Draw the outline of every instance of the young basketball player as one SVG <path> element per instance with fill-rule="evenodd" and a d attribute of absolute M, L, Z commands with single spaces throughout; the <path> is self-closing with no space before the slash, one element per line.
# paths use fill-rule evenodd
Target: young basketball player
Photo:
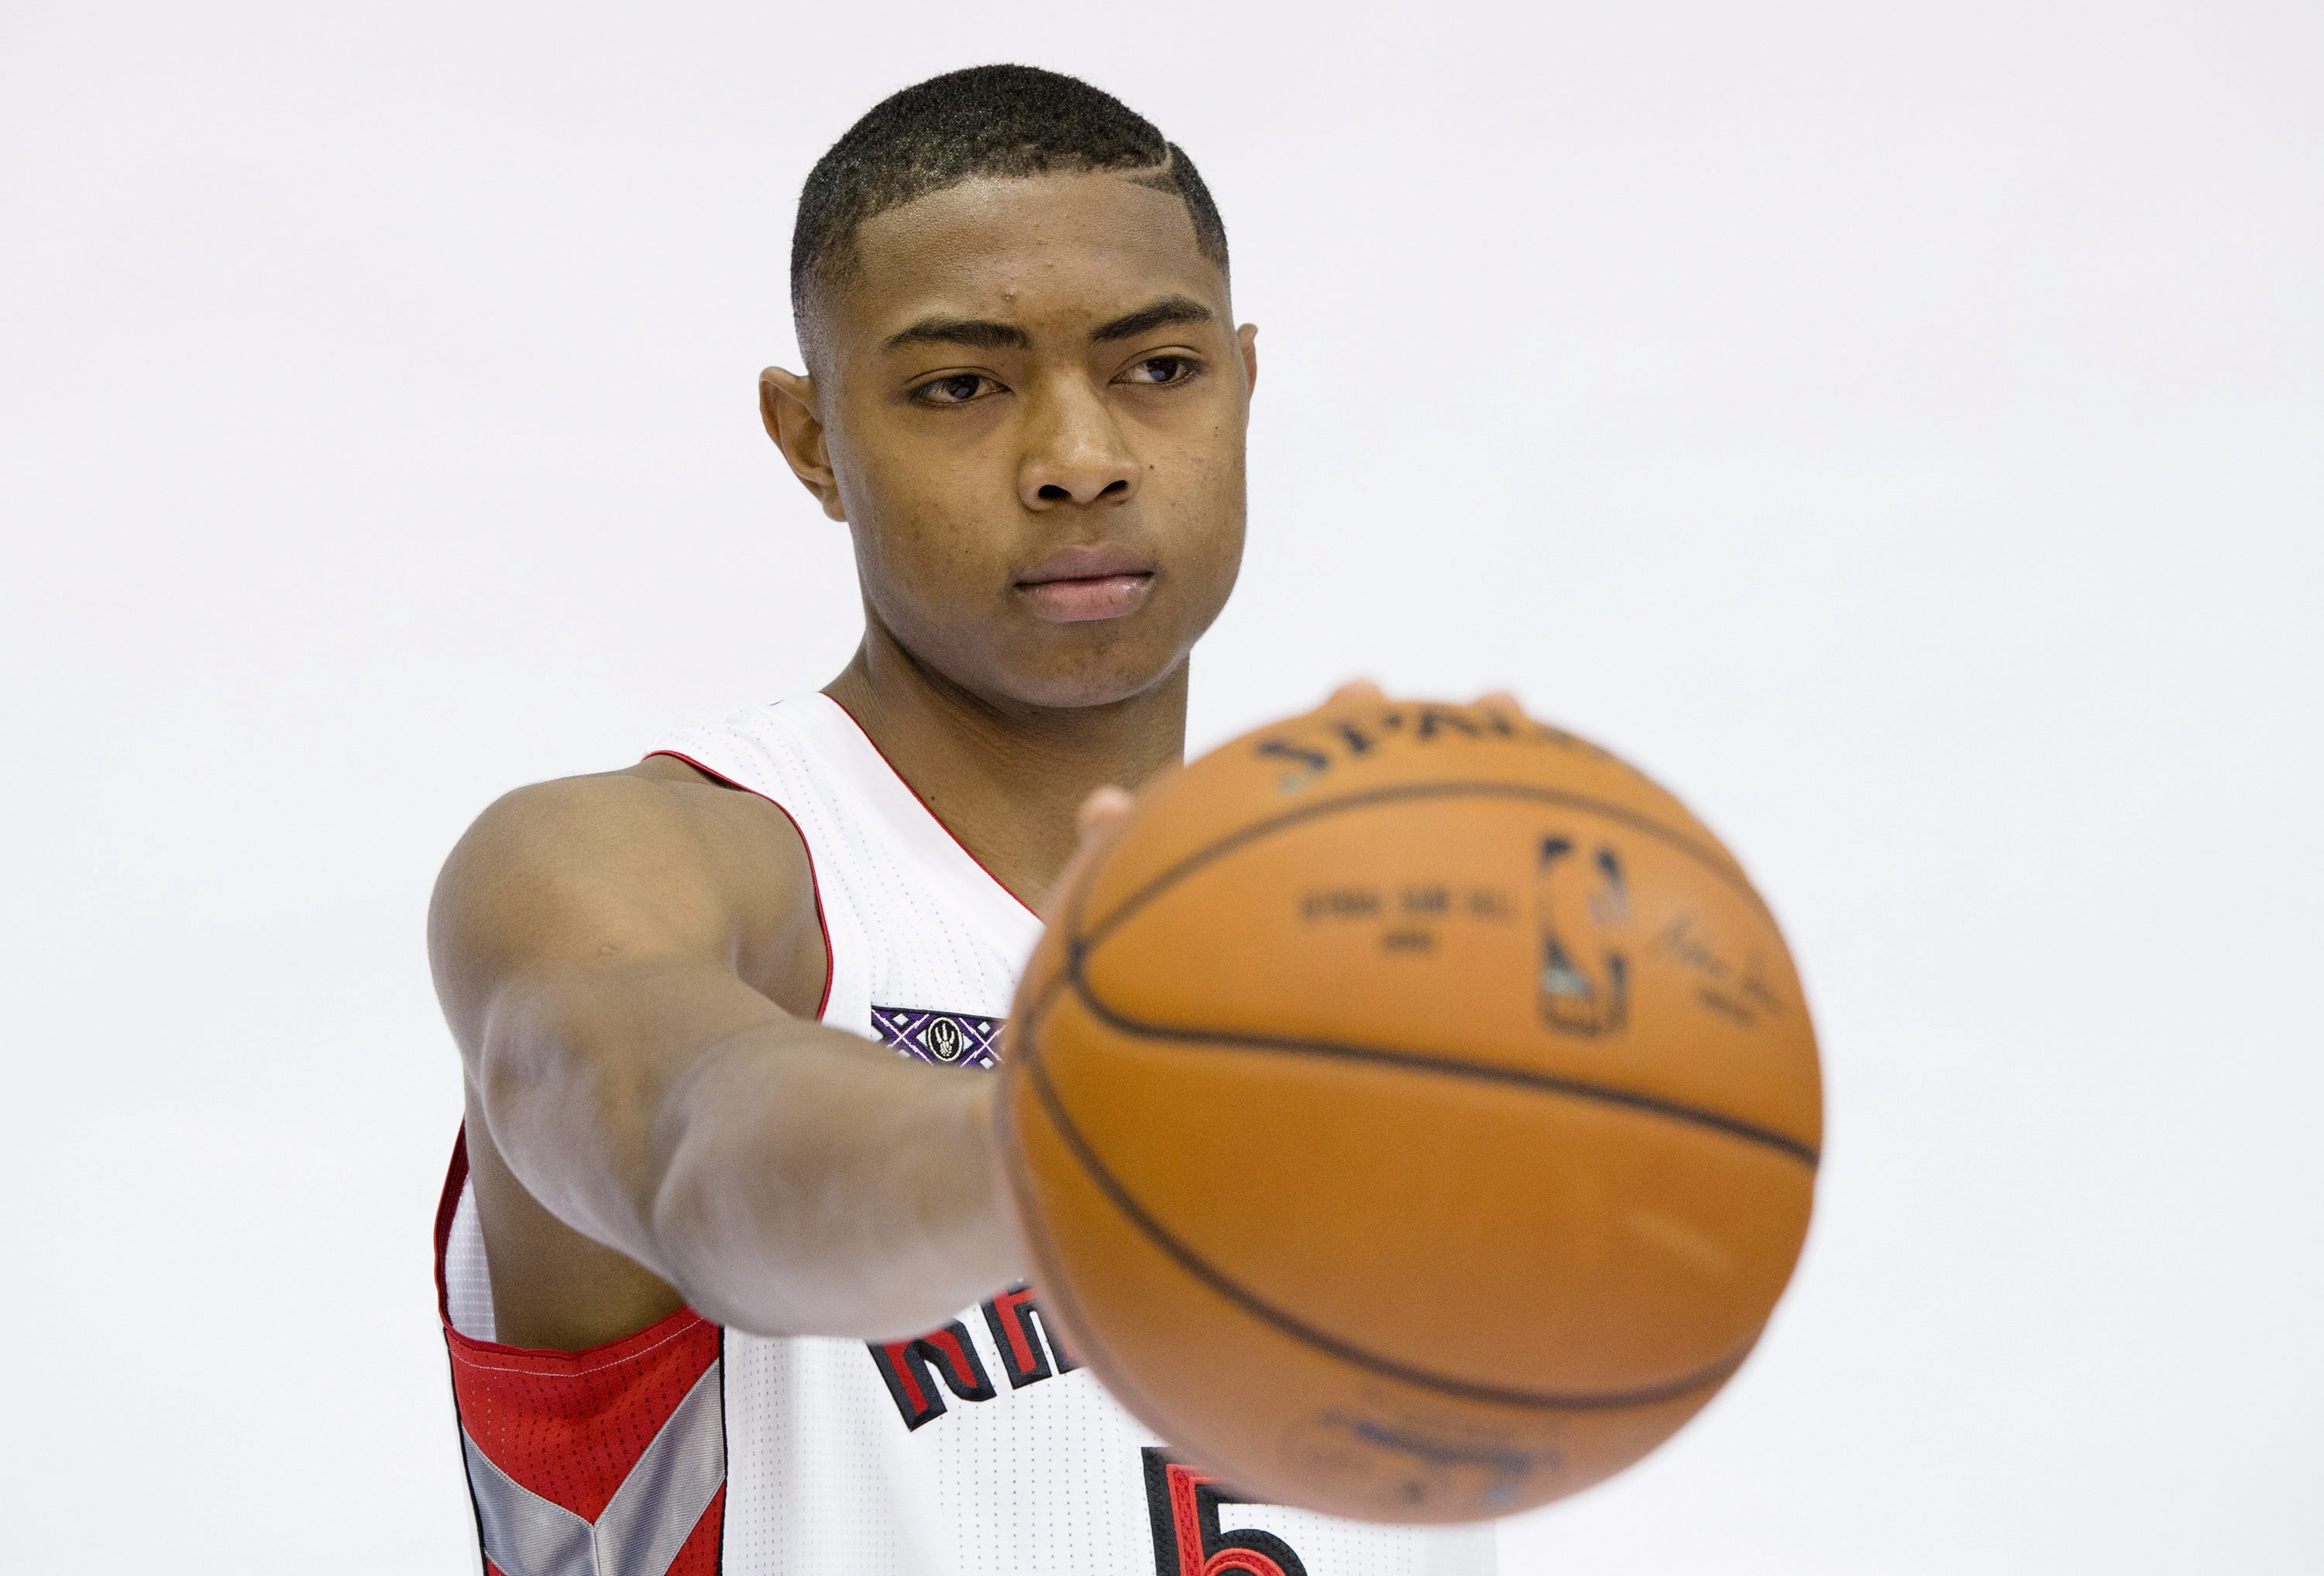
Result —
<path fill-rule="evenodd" d="M 486 1568 L 506 1576 L 841 1576 L 934 1571 L 1122 1576 L 1452 1576 L 1491 1568 L 1489 1529 L 1409 1533 L 1236 1501 L 1122 1413 L 1043 1320 L 999 1177 L 988 1077 L 1015 978 L 1083 820 L 1120 813 L 1100 786 L 1137 783 L 1182 754 L 1189 653 L 1234 584 L 1244 528 L 1244 439 L 1256 349 L 1231 313 L 1224 227 L 1191 161 L 1141 117 L 1074 78 L 996 66 L 937 77 L 875 106 L 815 167 L 798 207 L 791 281 L 806 373 L 770 369 L 761 385 L 766 428 L 798 477 L 853 534 L 866 622 L 860 650 L 827 688 L 673 735 L 632 768 L 518 790 L 487 810 L 447 861 L 430 919 L 438 988 L 466 1061 L 466 1122 L 438 1220 L 439 1280 L 466 1467 Z"/>

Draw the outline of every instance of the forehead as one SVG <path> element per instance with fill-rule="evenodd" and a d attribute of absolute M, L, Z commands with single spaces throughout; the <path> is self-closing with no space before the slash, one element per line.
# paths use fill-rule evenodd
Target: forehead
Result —
<path fill-rule="evenodd" d="M 855 266 L 827 305 L 832 326 L 847 340 L 862 336 L 872 343 L 931 314 L 998 319 L 1037 328 L 1044 322 L 1106 321 L 1172 292 L 1210 303 L 1222 323 L 1229 320 L 1225 275 L 1200 252 L 1191 217 L 1180 197 L 1115 174 L 1059 173 L 1017 179 L 976 179 L 928 195 L 864 220 L 854 239 Z"/>

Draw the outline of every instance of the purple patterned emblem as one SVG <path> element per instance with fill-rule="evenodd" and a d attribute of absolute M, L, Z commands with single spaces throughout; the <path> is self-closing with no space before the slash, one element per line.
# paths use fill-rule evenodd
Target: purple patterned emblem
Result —
<path fill-rule="evenodd" d="M 1003 1022 L 1001 1018 L 917 1009 L 874 1006 L 871 1009 L 872 1023 L 880 1041 L 907 1055 L 936 1065 L 990 1068 L 998 1064 L 997 1040 Z"/>

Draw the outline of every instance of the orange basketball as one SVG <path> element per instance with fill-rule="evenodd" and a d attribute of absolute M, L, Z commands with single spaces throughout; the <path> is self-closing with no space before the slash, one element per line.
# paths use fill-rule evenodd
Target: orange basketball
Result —
<path fill-rule="evenodd" d="M 1253 1499 L 1386 1521 L 1454 1521 L 1505 1515 L 1566 1495 L 1637 1461 L 1706 1404 L 1748 1354 L 1789 1278 L 1809 1221 L 1821 1128 L 1816 1043 L 1790 957 L 1771 916 L 1731 855 L 1678 801 L 1614 756 L 1559 730 L 1450 704 L 1381 703 L 1327 709 L 1259 730 L 1148 786 L 1117 837 L 1064 897 L 1024 976 L 1009 1027 L 1002 1116 L 1045 1306 L 1118 1398 L 1190 1462 Z"/>

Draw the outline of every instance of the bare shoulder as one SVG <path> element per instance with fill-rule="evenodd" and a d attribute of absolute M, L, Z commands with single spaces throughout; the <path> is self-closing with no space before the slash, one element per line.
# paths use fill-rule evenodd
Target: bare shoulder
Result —
<path fill-rule="evenodd" d="M 674 758 L 654 757 L 624 770 L 546 781 L 515 789 L 487 806 L 454 848 L 439 877 L 429 917 L 429 948 L 447 1007 L 457 1019 L 465 999 L 476 1006 L 509 973 L 596 961 L 613 954 L 715 959 L 789 1010 L 812 1013 L 825 963 L 807 853 L 789 819 L 767 800 L 722 784 Z"/>

